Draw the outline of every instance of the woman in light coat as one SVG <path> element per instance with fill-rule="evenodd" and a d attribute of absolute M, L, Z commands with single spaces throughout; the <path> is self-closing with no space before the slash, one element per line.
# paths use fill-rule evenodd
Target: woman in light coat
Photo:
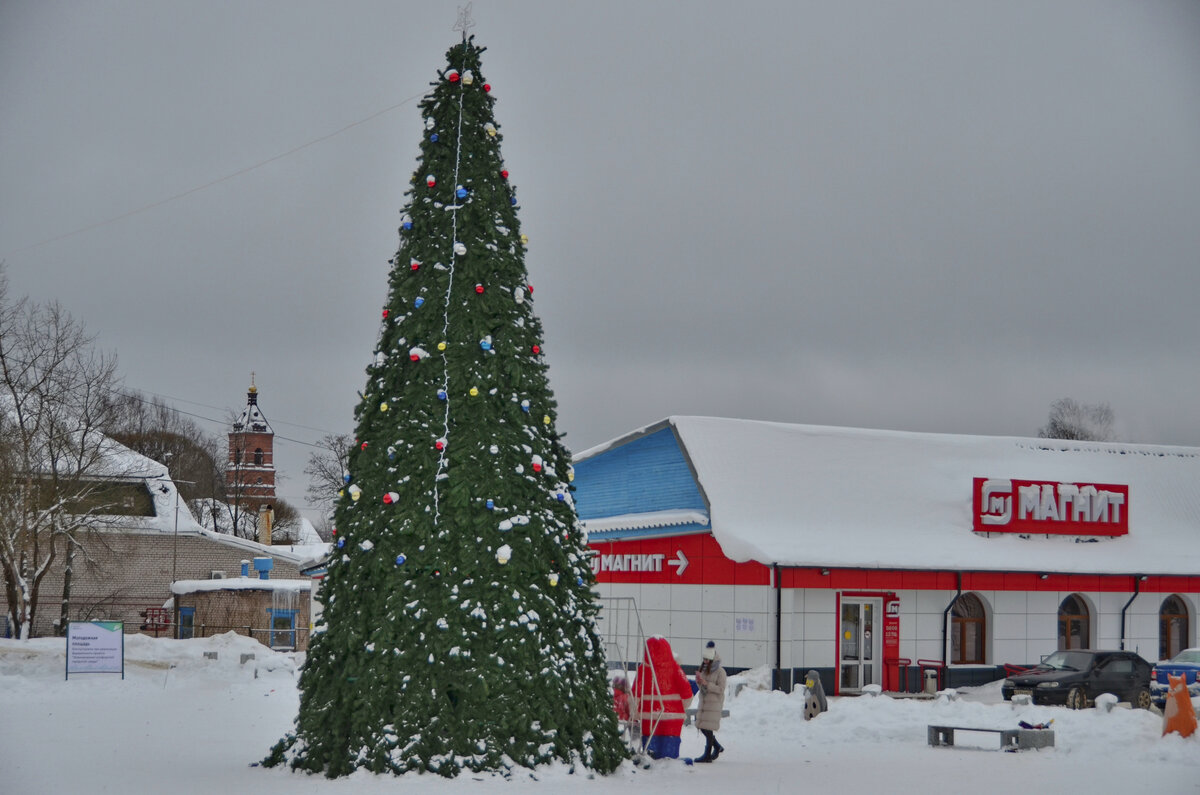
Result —
<path fill-rule="evenodd" d="M 703 660 L 695 675 L 701 698 L 697 716 L 696 724 L 705 737 L 706 743 L 704 754 L 695 761 L 705 763 L 716 761 L 724 748 L 716 739 L 714 734 L 719 728 L 723 710 L 726 682 L 726 673 L 722 666 L 713 641 L 709 641 L 702 653 Z"/>

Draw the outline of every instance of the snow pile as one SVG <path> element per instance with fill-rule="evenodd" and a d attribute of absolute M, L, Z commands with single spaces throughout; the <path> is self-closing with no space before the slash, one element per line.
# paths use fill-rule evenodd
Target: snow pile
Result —
<path fill-rule="evenodd" d="M 726 717 L 717 735 L 727 750 L 716 764 L 690 766 L 664 759 L 644 770 L 628 762 L 611 777 L 587 779 L 560 765 L 531 772 L 518 768 L 511 780 L 496 776 L 406 776 L 402 783 L 363 772 L 335 781 L 253 766 L 290 727 L 298 708 L 297 671 L 303 655 L 277 653 L 246 637 L 230 633 L 212 638 L 182 641 L 135 635 L 126 636 L 126 675 L 75 675 L 65 681 L 65 642 L 57 637 L 24 642 L 0 640 L 0 765 L 4 772 L 4 790 L 29 794 L 98 791 L 138 794 L 162 792 L 164 781 L 177 793 L 257 792 L 266 795 L 317 793 L 391 793 L 398 789 L 450 793 L 576 790 L 624 795 L 634 789 L 665 793 L 835 791 L 842 795 L 935 792 L 937 782 L 971 781 L 972 792 L 1010 795 L 1017 787 L 1063 792 L 1141 791 L 1151 782 L 1158 792 L 1193 791 L 1200 776 L 1200 738 L 1161 737 L 1162 716 L 1120 705 L 1110 711 L 1010 705 L 1001 700 L 998 683 L 928 700 L 871 697 L 830 699 L 829 711 L 805 722 L 802 688 L 791 694 L 767 690 L 771 672 L 766 667 L 731 676 Z M 928 724 L 1015 729 L 1019 720 L 1034 724 L 1053 721 L 1055 748 L 1001 754 L 997 735 L 956 733 L 956 749 L 927 746 Z M 699 755 L 705 742 L 693 727 L 683 733 L 682 754 Z"/>

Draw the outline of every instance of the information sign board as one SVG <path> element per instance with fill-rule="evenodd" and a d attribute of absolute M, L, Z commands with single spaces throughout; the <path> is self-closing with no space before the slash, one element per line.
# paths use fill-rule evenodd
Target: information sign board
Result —
<path fill-rule="evenodd" d="M 66 677 L 74 673 L 119 673 L 124 679 L 124 632 L 123 621 L 72 621 L 67 624 Z"/>

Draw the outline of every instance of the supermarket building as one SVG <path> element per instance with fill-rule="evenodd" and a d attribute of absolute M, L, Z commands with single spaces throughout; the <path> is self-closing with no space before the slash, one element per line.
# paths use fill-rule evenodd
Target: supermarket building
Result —
<path fill-rule="evenodd" d="M 876 683 L 886 690 L 918 690 L 925 676 L 937 676 L 940 688 L 977 684 L 1002 677 L 1006 666 L 1028 666 L 1060 648 L 1128 648 L 1153 662 L 1194 644 L 1200 591 L 1200 448 L 898 432 L 675 416 L 575 456 L 575 501 L 591 547 L 602 607 L 600 626 L 610 652 L 632 662 L 641 656 L 629 641 L 631 622 L 640 636 L 665 635 L 684 664 L 697 664 L 704 641 L 714 640 L 730 670 L 771 666 L 778 686 L 788 688 L 814 668 L 830 693 L 854 693 Z"/>

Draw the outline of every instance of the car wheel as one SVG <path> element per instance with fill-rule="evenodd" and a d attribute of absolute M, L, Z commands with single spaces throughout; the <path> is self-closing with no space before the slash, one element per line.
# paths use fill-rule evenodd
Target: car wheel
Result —
<path fill-rule="evenodd" d="M 1087 708 L 1087 700 L 1086 693 L 1082 687 L 1073 687 L 1068 693 L 1066 701 L 1066 706 L 1070 709 L 1078 710 Z"/>
<path fill-rule="evenodd" d="M 1152 701 L 1150 691 L 1145 688 L 1140 688 L 1133 693 L 1129 700 L 1131 705 L 1137 709 L 1150 709 L 1152 705 Z"/>

